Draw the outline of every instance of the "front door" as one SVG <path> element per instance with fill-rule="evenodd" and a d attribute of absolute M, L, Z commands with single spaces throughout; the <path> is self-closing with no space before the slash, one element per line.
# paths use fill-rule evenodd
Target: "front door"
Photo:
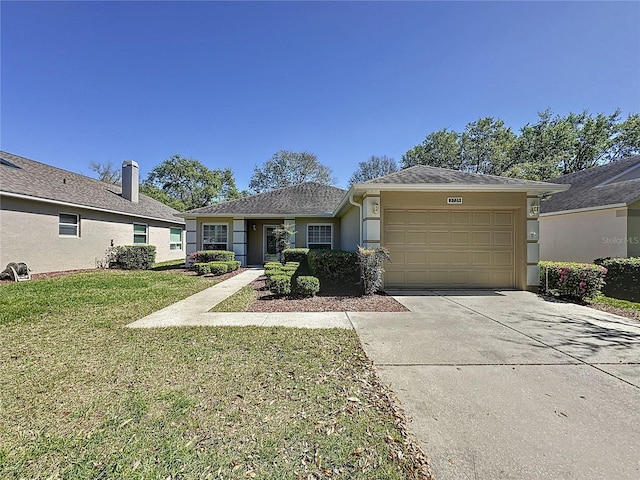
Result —
<path fill-rule="evenodd" d="M 277 227 L 276 225 L 265 225 L 263 233 L 264 242 L 263 257 L 264 262 L 274 261 L 278 260 L 277 256 L 276 243 L 275 231 Z"/>

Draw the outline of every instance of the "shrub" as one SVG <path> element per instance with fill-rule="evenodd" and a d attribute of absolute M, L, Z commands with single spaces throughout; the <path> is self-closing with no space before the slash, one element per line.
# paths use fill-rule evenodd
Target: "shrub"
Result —
<path fill-rule="evenodd" d="M 208 263 L 195 263 L 192 268 L 198 275 L 202 275 L 209 274 L 212 272 Z"/>
<path fill-rule="evenodd" d="M 603 266 L 608 270 L 605 279 L 606 283 L 602 290 L 603 294 L 609 297 L 626 300 L 634 302 L 640 302 L 640 257 L 624 258 L 607 258 L 601 258 L 594 260 L 595 264 Z"/>
<path fill-rule="evenodd" d="M 290 248 L 292 249 L 287 249 L 282 252 L 282 259 L 285 263 L 290 262 L 299 262 L 300 266 L 303 271 L 309 271 L 308 257 L 309 249 L 307 248 Z"/>
<path fill-rule="evenodd" d="M 226 271 L 231 272 L 236 270 L 240 267 L 241 263 L 240 261 L 235 260 L 233 261 L 222 262 L 225 263 L 229 269 Z"/>
<path fill-rule="evenodd" d="M 146 270 L 152 268 L 155 262 L 156 251 L 156 247 L 152 245 L 129 245 L 125 246 L 117 246 L 113 252 L 109 264 L 112 267 L 128 270 L 138 270 L 136 269 Z"/>
<path fill-rule="evenodd" d="M 592 298 L 600 294 L 601 289 L 604 284 L 604 278 L 608 269 L 598 265 L 566 262 L 554 262 L 544 261 L 539 263 L 540 267 L 540 289 L 543 292 L 574 300 L 583 301 L 587 298 Z"/>
<path fill-rule="evenodd" d="M 300 276 L 295 279 L 295 294 L 302 296 L 315 296 L 319 292 L 320 288 L 320 282 L 318 278 L 313 276 Z"/>
<path fill-rule="evenodd" d="M 235 259 L 235 253 L 231 251 L 219 250 L 204 250 L 195 252 L 189 255 L 190 260 L 195 263 L 223 262 L 234 261 Z"/>
<path fill-rule="evenodd" d="M 356 282 L 358 277 L 358 257 L 356 253 L 337 250 L 310 250 L 308 256 L 309 267 L 312 275 L 318 277 L 323 282 L 331 283 L 335 285 L 348 285 Z"/>
<path fill-rule="evenodd" d="M 382 276 L 384 269 L 383 265 L 385 261 L 390 261 L 390 256 L 389 252 L 385 247 L 375 248 L 364 248 L 358 245 L 358 261 L 360 268 L 360 275 L 362 282 L 365 295 L 372 295 L 380 289 L 383 283 Z"/>
<path fill-rule="evenodd" d="M 296 262 L 288 262 L 281 268 L 283 272 L 289 273 L 293 275 L 298 269 L 300 264 Z"/>
<path fill-rule="evenodd" d="M 273 294 L 278 295 L 287 295 L 291 293 L 291 276 L 285 275 L 274 275 L 269 281 L 269 288 Z"/>
<path fill-rule="evenodd" d="M 227 273 L 228 270 L 228 266 L 226 262 L 210 262 L 207 264 L 209 267 L 211 275 L 212 274 L 218 276 L 216 275 L 221 275 Z"/>
<path fill-rule="evenodd" d="M 275 261 L 271 261 L 273 262 L 269 262 L 265 263 L 264 267 L 265 269 L 274 268 L 280 268 L 284 265 L 282 263 Z"/>

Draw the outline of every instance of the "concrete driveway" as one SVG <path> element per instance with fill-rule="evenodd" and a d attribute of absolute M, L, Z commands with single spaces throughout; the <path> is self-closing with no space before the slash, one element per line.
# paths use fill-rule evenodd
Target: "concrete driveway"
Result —
<path fill-rule="evenodd" d="M 443 291 L 397 296 L 412 312 L 407 314 L 349 313 L 366 352 L 377 366 L 384 382 L 392 385 L 412 421 L 412 428 L 430 458 L 436 479 L 640 479 L 640 323 L 584 307 L 545 300 L 529 292 Z"/>

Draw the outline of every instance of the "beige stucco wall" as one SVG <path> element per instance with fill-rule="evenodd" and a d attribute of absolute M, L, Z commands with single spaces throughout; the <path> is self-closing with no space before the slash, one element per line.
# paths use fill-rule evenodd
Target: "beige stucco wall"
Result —
<path fill-rule="evenodd" d="M 169 250 L 170 226 L 181 227 L 157 221 L 151 221 L 138 218 L 20 199 L 11 198 L 2 196 L 0 208 L 0 269 L 10 262 L 26 262 L 34 273 L 75 269 L 96 268 L 96 262 L 104 259 L 106 249 L 110 246 L 112 239 L 114 245 L 133 245 L 133 223 L 148 223 L 149 244 L 156 245 L 156 262 L 184 258 L 184 241 L 182 250 Z M 59 213 L 80 214 L 80 237 L 66 237 L 58 235 Z"/>
<path fill-rule="evenodd" d="M 349 251 L 356 251 L 357 247 L 360 242 L 360 212 L 358 208 L 352 206 L 341 218 L 341 224 L 340 229 L 341 235 L 340 240 L 342 249 Z"/>
<path fill-rule="evenodd" d="M 627 257 L 627 225 L 628 217 L 626 208 L 610 208 L 583 212 L 549 215 L 541 215 L 540 220 L 540 256 L 542 260 L 590 262 L 597 258 L 610 256 Z"/>
<path fill-rule="evenodd" d="M 628 241 L 627 245 L 628 249 L 627 253 L 629 257 L 640 257 L 640 200 L 631 205 L 628 210 L 628 216 L 627 220 L 628 230 Z"/>
<path fill-rule="evenodd" d="M 514 226 L 515 246 L 514 252 L 515 266 L 515 284 L 518 288 L 527 289 L 527 242 L 526 235 L 527 219 L 526 214 L 527 198 L 526 193 L 480 192 L 381 192 L 380 202 L 382 210 L 381 225 L 385 224 L 384 212 L 386 208 L 446 209 L 454 210 L 458 207 L 463 210 L 484 209 L 506 209 L 513 210 L 515 222 Z M 447 197 L 462 197 L 463 203 L 459 205 L 447 205 Z M 381 233 L 381 244 L 385 246 L 385 234 L 384 229 Z"/>

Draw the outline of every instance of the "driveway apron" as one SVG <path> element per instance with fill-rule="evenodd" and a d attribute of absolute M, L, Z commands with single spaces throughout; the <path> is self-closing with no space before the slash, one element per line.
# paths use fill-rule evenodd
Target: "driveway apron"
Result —
<path fill-rule="evenodd" d="M 437 479 L 640 479 L 640 323 L 577 305 L 549 301 L 529 292 L 505 291 L 444 291 L 405 294 L 395 297 L 412 311 L 406 314 L 350 313 L 350 318 L 367 353 L 376 365 L 384 382 L 392 386 L 412 420 L 412 428 L 430 459 Z"/>

